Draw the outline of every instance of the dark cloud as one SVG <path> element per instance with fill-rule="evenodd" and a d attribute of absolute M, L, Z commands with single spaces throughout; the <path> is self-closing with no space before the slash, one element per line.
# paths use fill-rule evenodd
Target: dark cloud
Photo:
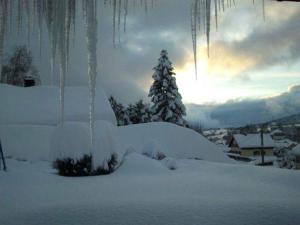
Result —
<path fill-rule="evenodd" d="M 284 20 L 280 20 L 268 17 L 265 25 L 258 26 L 249 33 L 246 37 L 239 40 L 230 41 L 226 40 L 219 40 L 212 43 L 211 50 L 212 54 L 210 63 L 212 67 L 222 67 L 232 71 L 238 77 L 248 75 L 256 71 L 263 70 L 273 66 L 279 66 L 288 67 L 300 61 L 300 29 L 299 25 L 300 17 L 300 7 L 293 8 L 291 12 L 286 14 Z M 274 10 L 278 18 L 283 16 L 280 12 L 270 7 L 270 15 Z"/>
<path fill-rule="evenodd" d="M 242 126 L 255 123 L 260 123 L 290 115 L 300 113 L 300 85 L 292 87 L 286 92 L 274 97 L 255 100 L 246 100 L 234 101 L 236 100 L 229 101 L 224 104 L 216 105 L 197 105 L 193 104 L 188 106 L 188 119 L 195 121 L 201 121 L 207 127 L 219 127 Z"/>
<path fill-rule="evenodd" d="M 171 60 L 176 67 L 181 68 L 191 56 L 192 47 L 190 29 L 190 5 L 188 1 L 176 0 L 160 0 L 153 10 L 150 6 L 146 14 L 144 10 L 130 9 L 129 14 L 126 33 L 121 32 L 120 45 L 116 36 L 117 44 L 115 49 L 112 42 L 113 29 L 112 24 L 112 7 L 107 7 L 99 10 L 98 25 L 99 30 L 98 57 L 99 66 L 98 85 L 103 86 L 106 91 L 122 101 L 128 103 L 142 98 L 147 99 L 147 92 L 151 83 L 152 68 L 156 65 L 161 49 L 167 49 Z M 269 18 L 274 23 L 264 26 L 255 26 L 252 31 L 241 40 L 213 40 L 211 44 L 211 55 L 209 62 L 211 67 L 221 65 L 223 70 L 234 71 L 241 81 L 252 81 L 250 72 L 279 64 L 290 64 L 299 60 L 300 48 L 299 32 L 300 10 L 298 7 L 293 14 L 283 11 L 285 19 L 276 20 L 281 16 L 280 11 L 268 10 L 268 14 L 275 14 Z M 87 70 L 87 53 L 86 48 L 85 25 L 80 12 L 77 17 L 76 36 L 71 47 L 70 65 L 66 85 L 88 85 Z M 50 72 L 50 51 L 46 31 L 43 35 L 43 41 L 42 58 L 39 54 L 38 34 L 36 31 L 31 38 L 30 47 L 34 54 L 34 61 L 40 71 L 43 84 L 51 84 L 52 78 Z M 255 10 L 248 0 L 246 5 L 242 1 L 234 8 L 225 12 L 223 16 L 229 15 L 228 20 L 223 23 L 220 32 L 229 31 L 233 33 L 236 26 L 244 27 L 247 17 L 244 12 Z M 27 44 L 26 33 L 22 30 L 20 35 L 9 38 L 6 44 L 5 52 L 8 53 L 13 46 L 20 44 Z M 56 68 L 55 84 L 58 84 L 58 69 Z M 262 23 L 262 18 L 255 18 Z M 204 38 L 198 43 L 204 43 Z M 286 5 L 281 4 L 284 10 Z M 235 20 L 237 15 L 240 21 Z M 202 52 L 200 46 L 199 52 Z"/>

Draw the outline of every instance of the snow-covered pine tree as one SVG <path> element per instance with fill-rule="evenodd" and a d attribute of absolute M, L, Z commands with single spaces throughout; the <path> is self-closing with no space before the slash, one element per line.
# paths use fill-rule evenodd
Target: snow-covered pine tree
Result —
<path fill-rule="evenodd" d="M 151 111 L 149 105 L 144 103 L 143 100 L 139 100 L 139 101 L 132 105 L 132 104 L 129 105 L 128 110 L 130 120 L 132 124 L 146 123 L 151 121 Z"/>
<path fill-rule="evenodd" d="M 118 126 L 120 126 L 127 125 L 128 123 L 128 122 L 126 123 L 125 115 L 125 111 L 124 106 L 120 103 L 117 102 L 113 96 L 110 96 L 109 101 L 114 112 L 116 117 Z"/>
<path fill-rule="evenodd" d="M 152 114 L 151 107 L 149 103 L 144 103 L 143 106 L 142 117 L 141 119 L 142 123 L 147 123 L 152 121 Z"/>
<path fill-rule="evenodd" d="M 150 89 L 149 95 L 153 104 L 151 108 L 153 121 L 162 121 L 174 123 L 182 126 L 186 126 L 186 122 L 183 118 L 184 115 L 186 115 L 186 111 L 185 107 L 182 102 L 182 98 L 178 90 L 173 66 L 172 65 L 168 58 L 168 54 L 166 50 L 162 50 L 158 61 L 158 65 L 154 69 L 155 71 L 152 77 L 153 77 L 154 81 Z"/>
<path fill-rule="evenodd" d="M 2 66 L 1 78 L 0 82 L 23 87 L 25 86 L 25 81 L 30 79 L 34 81 L 34 85 L 39 85 L 40 83 L 40 78 L 38 73 L 36 69 L 32 64 L 32 56 L 30 51 L 24 46 L 20 46 L 15 49 L 15 51 L 13 55 L 9 60 L 9 64 Z"/>
<path fill-rule="evenodd" d="M 128 124 L 136 124 L 140 123 L 140 120 L 138 111 L 135 104 L 129 104 L 129 105 L 126 110 L 127 114 L 129 118 L 130 123 Z"/>

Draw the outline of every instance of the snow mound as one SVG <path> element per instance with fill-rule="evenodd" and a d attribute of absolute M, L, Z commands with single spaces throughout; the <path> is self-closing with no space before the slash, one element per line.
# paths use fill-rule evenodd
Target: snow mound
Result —
<path fill-rule="evenodd" d="M 142 153 L 147 156 L 151 158 L 159 160 L 164 158 L 165 156 L 165 155 L 161 150 L 158 143 L 154 140 L 151 140 L 151 141 L 145 144 L 142 150 Z"/>
<path fill-rule="evenodd" d="M 112 153 L 117 153 L 118 161 L 122 161 L 123 157 L 129 149 L 141 154 L 145 154 L 149 157 L 158 159 L 163 154 L 168 158 L 179 159 L 196 158 L 216 162 L 233 162 L 233 160 L 229 159 L 220 147 L 210 142 L 202 136 L 192 130 L 169 123 L 150 123 L 117 127 L 106 121 L 96 121 L 95 126 L 95 149 L 93 153 L 95 166 L 106 166 L 102 164 L 110 157 Z M 16 159 L 20 159 L 32 161 L 45 160 L 51 161 L 59 157 L 73 157 L 77 158 L 85 154 L 90 153 L 91 148 L 90 143 L 90 136 L 88 123 L 80 122 L 66 122 L 63 127 L 28 125 L 0 125 L 0 136 L 5 156 L 10 156 Z M 170 166 L 175 165 L 176 163 L 172 162 Z"/>
<path fill-rule="evenodd" d="M 150 158 L 135 152 L 126 155 L 120 169 L 119 169 L 115 171 L 116 175 L 123 174 L 134 174 L 136 175 L 141 174 L 145 175 L 146 174 L 152 175 L 157 174 L 166 173 L 169 171 L 168 168 L 159 161 Z"/>
<path fill-rule="evenodd" d="M 40 86 L 25 88 L 2 84 L 0 84 L 0 100 L 1 104 L 0 117 L 0 124 L 19 124 L 42 125 L 57 125 L 59 116 L 59 88 L 54 86 Z M 87 87 L 65 87 L 65 121 L 82 121 L 89 122 L 89 93 Z M 97 87 L 96 93 L 95 106 L 95 120 L 106 120 L 116 125 L 116 119 L 106 95 L 100 87 Z"/>
<path fill-rule="evenodd" d="M 111 155 L 115 153 L 118 153 L 118 146 L 116 137 L 115 132 L 115 126 L 112 124 L 106 121 L 96 121 L 95 126 L 95 149 L 93 149 L 93 165 L 96 167 L 101 167 L 108 170 L 108 167 L 107 162 L 111 159 Z"/>
<path fill-rule="evenodd" d="M 50 154 L 50 161 L 54 161 L 59 158 L 67 158 L 80 159 L 85 155 L 89 155 L 91 148 L 90 141 L 89 128 L 87 124 L 85 123 L 72 122 L 68 122 L 61 126 L 55 128 L 51 137 L 50 146 L 51 151 Z"/>
<path fill-rule="evenodd" d="M 55 128 L 54 126 L 48 126 L 26 125 L 0 125 L 0 138 L 2 145 L 3 151 L 5 156 L 21 160 L 37 161 L 42 160 L 49 160 L 50 144 L 50 138 Z"/>
<path fill-rule="evenodd" d="M 155 139 L 155 143 L 159 143 L 158 149 L 167 156 L 177 159 L 194 158 L 217 162 L 233 162 L 233 160 L 229 159 L 223 151 L 223 150 L 216 145 L 210 142 L 205 138 L 193 130 L 181 127 L 170 123 L 159 122 L 157 123 L 149 123 L 126 126 L 117 128 L 117 133 L 119 137 L 122 148 L 125 149 L 132 147 L 137 151 L 141 153 L 146 150 L 153 148 L 156 149 L 155 145 L 148 143 L 152 143 Z"/>
<path fill-rule="evenodd" d="M 51 150 L 49 160 L 54 161 L 59 158 L 68 158 L 79 159 L 86 155 L 92 155 L 93 161 L 93 165 L 95 168 L 100 167 L 108 169 L 107 161 L 110 160 L 112 153 L 117 153 L 117 142 L 115 138 L 114 131 L 114 125 L 106 121 L 97 121 L 95 124 L 95 145 L 93 149 L 91 145 L 90 132 L 89 127 L 87 123 L 71 122 L 67 122 L 62 126 L 57 127 L 53 132 L 50 143 L 51 143 Z"/>

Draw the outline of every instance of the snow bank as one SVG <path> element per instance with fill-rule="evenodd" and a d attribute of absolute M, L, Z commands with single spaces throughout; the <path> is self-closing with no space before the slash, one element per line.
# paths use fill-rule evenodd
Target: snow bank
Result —
<path fill-rule="evenodd" d="M 0 117 L 0 124 L 14 124 L 47 125 L 57 125 L 59 112 L 59 91 L 58 87 L 52 86 L 39 86 L 27 88 L 18 87 L 2 84 L 0 84 L 0 100 L 1 104 Z M 89 95 L 87 87 L 66 87 L 65 92 L 65 121 L 89 121 Z M 95 108 L 95 120 L 107 120 L 116 125 L 116 120 L 107 97 L 103 90 L 98 86 L 96 91 Z"/>
<path fill-rule="evenodd" d="M 53 131 L 55 127 L 53 126 L 47 126 L 25 125 L 0 125 L 0 137 L 4 153 L 5 156 L 10 157 L 21 160 L 28 160 L 32 161 L 43 160 L 49 160 L 50 144 L 50 138 Z"/>
<path fill-rule="evenodd" d="M 113 125 L 107 121 L 97 121 L 95 124 L 95 152 L 93 152 L 95 166 L 106 166 L 102 164 L 110 157 L 112 153 L 117 153 L 120 161 L 128 149 L 134 149 L 134 151 L 156 158 L 162 154 L 168 157 L 176 159 L 197 158 L 209 161 L 220 162 L 233 162 L 226 155 L 220 147 L 210 142 L 202 136 L 192 130 L 169 123 L 151 123 L 118 127 Z M 43 160 L 52 160 L 58 157 L 72 157 L 77 158 L 90 151 L 90 140 L 88 123 L 80 122 L 66 122 L 63 127 L 27 125 L 0 125 L 0 135 L 5 155 L 18 159 L 34 161 Z"/>
<path fill-rule="evenodd" d="M 160 123 L 152 123 L 133 125 L 121 127 L 117 127 L 117 133 L 119 137 L 122 148 L 125 149 L 132 147 L 137 151 L 142 153 L 150 147 L 157 149 L 168 157 L 177 158 L 197 158 L 210 161 L 221 162 L 233 162 L 223 152 L 223 150 L 216 145 L 210 142 L 205 138 L 193 130 L 185 128 L 169 123 L 158 122 Z M 155 143 L 155 146 L 151 145 L 148 143 Z"/>

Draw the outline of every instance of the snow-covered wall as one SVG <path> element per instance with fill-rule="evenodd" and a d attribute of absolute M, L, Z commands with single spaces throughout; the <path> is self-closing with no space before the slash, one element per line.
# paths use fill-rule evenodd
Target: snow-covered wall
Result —
<path fill-rule="evenodd" d="M 58 87 L 52 86 L 39 86 L 27 88 L 18 87 L 2 84 L 0 84 L 0 126 L 4 124 L 8 125 L 10 124 L 45 125 L 57 125 L 59 118 L 59 91 Z M 65 94 L 65 121 L 82 121 L 87 122 L 89 119 L 89 93 L 87 87 L 66 87 Z M 96 93 L 95 106 L 95 120 L 106 120 L 116 125 L 116 119 L 106 95 L 101 88 L 97 87 Z"/>

